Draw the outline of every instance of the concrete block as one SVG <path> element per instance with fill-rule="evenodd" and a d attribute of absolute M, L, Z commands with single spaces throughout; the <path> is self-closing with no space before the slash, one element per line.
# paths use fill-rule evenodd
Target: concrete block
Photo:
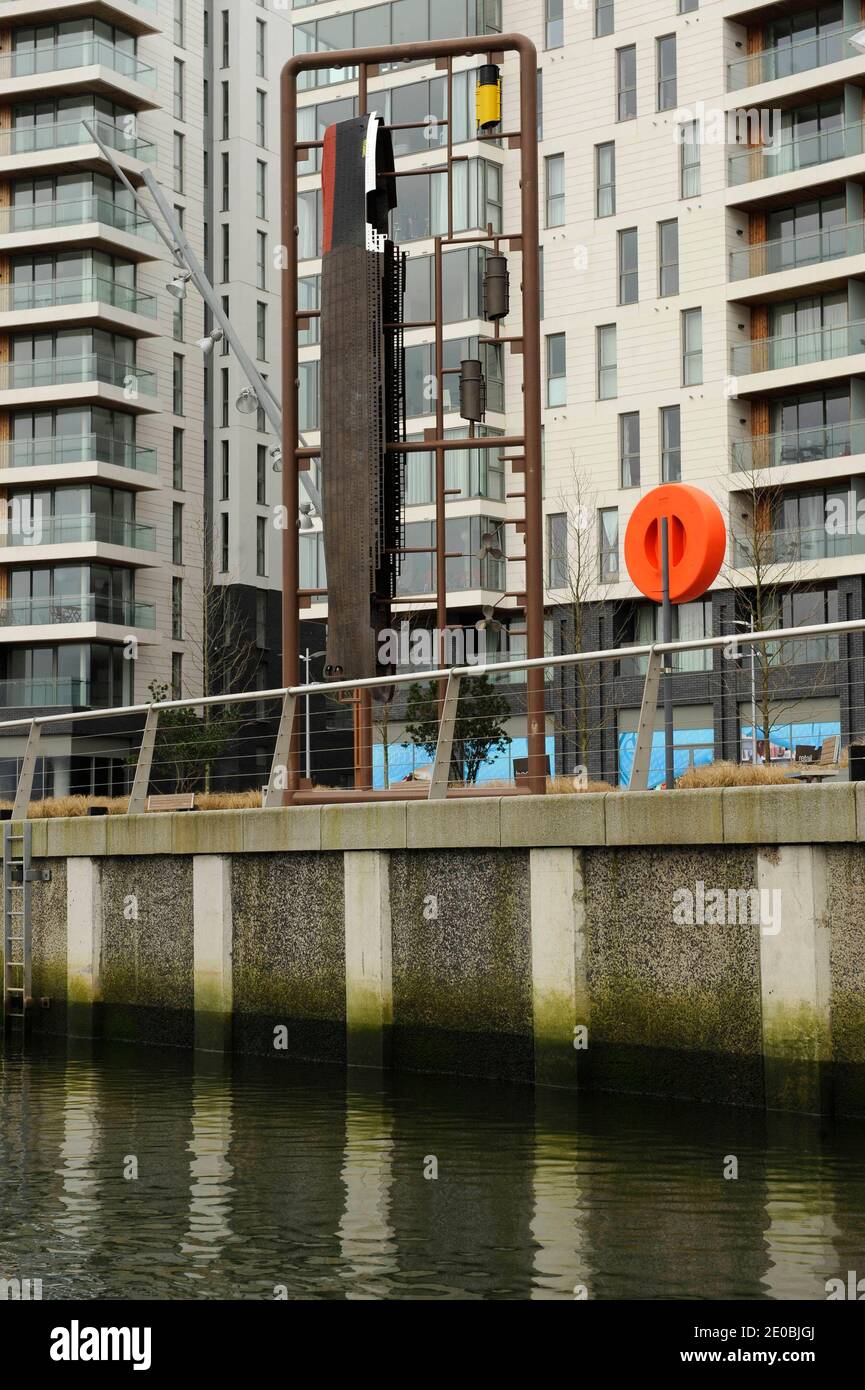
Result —
<path fill-rule="evenodd" d="M 852 785 L 855 791 L 856 811 L 857 837 L 859 841 L 865 841 L 865 782 L 859 782 Z"/>
<path fill-rule="evenodd" d="M 407 824 L 407 849 L 477 848 L 500 846 L 500 797 L 472 799 L 466 798 L 438 801 L 409 802 L 406 806 Z"/>
<path fill-rule="evenodd" d="M 572 795 L 547 795 L 535 797 L 501 797 L 501 846 L 508 847 L 601 846 L 605 843 L 605 793 L 576 793 Z"/>
<path fill-rule="evenodd" d="M 193 859 L 193 914 L 195 1046 L 199 1051 L 230 1051 L 233 1000 L 232 962 L 233 938 L 231 858 L 227 856 L 197 854 Z"/>
<path fill-rule="evenodd" d="M 321 808 L 321 849 L 329 851 L 374 850 L 405 849 L 406 845 L 406 802 L 380 802 L 371 804 L 326 806 Z"/>
<path fill-rule="evenodd" d="M 46 817 L 32 821 L 31 846 L 31 856 L 36 857 L 44 857 L 47 853 L 47 831 L 48 821 Z"/>
<path fill-rule="evenodd" d="M 243 847 L 243 816 L 247 813 L 228 809 L 227 811 L 206 811 L 180 812 L 171 814 L 172 853 L 177 854 L 223 854 L 241 851 Z"/>
<path fill-rule="evenodd" d="M 110 817 L 84 817 L 50 818 L 46 819 L 46 856 L 53 857 L 106 855 L 107 850 L 107 822 Z"/>
<path fill-rule="evenodd" d="M 759 845 L 808 843 L 855 842 L 857 838 L 855 784 L 834 785 L 772 786 L 723 789 L 724 842 Z"/>
<path fill-rule="evenodd" d="M 723 820 L 721 791 L 706 789 L 694 790 L 608 793 L 605 798 L 606 844 L 618 846 L 719 844 L 723 842 Z"/>
<path fill-rule="evenodd" d="M 99 860 L 89 857 L 70 857 L 67 861 L 67 1015 L 69 1036 L 93 1038 L 97 1032 L 96 1009 L 101 997 L 102 982 L 101 975 L 104 922 L 102 888 L 102 866 Z"/>
<path fill-rule="evenodd" d="M 111 855 L 133 855 L 170 854 L 172 850 L 172 839 L 171 818 L 167 815 L 142 813 L 131 815 L 112 815 L 106 818 L 107 853 Z"/>
<path fill-rule="evenodd" d="M 242 851 L 260 853 L 302 851 L 318 851 L 321 846 L 321 808 L 317 806 L 304 807 L 286 807 L 271 809 L 251 809 L 241 812 L 243 833 Z"/>
<path fill-rule="evenodd" d="M 588 992 L 586 976 L 586 914 L 581 855 L 570 848 L 531 849 L 530 856 L 532 982 L 535 1083 L 541 1085 L 576 1086 L 578 1059 L 586 1054 L 575 1049 L 575 1026 L 588 1026 Z"/>
<path fill-rule="evenodd" d="M 345 890 L 346 1047 L 348 1064 L 382 1068 L 389 1064 L 391 1028 L 393 1019 L 393 996 L 389 856 L 375 851 L 349 851 L 344 854 Z"/>
<path fill-rule="evenodd" d="M 826 850 L 818 845 L 783 845 L 776 849 L 763 849 L 757 855 L 757 886 L 760 893 L 760 971 L 765 1088 L 767 1108 L 817 1112 L 827 1107 L 821 1089 L 831 1057 L 831 1017 L 830 938 L 827 891 Z"/>

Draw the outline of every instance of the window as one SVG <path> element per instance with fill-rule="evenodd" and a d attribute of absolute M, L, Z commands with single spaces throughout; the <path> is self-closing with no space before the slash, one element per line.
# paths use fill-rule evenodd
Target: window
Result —
<path fill-rule="evenodd" d="M 563 0 L 545 0 L 545 48 L 550 49 L 563 47 Z"/>
<path fill-rule="evenodd" d="M 561 226 L 565 220 L 564 180 L 565 162 L 563 153 L 545 157 L 545 227 Z"/>
<path fill-rule="evenodd" d="M 223 282 L 227 282 L 230 278 L 230 231 L 228 222 L 221 225 L 222 245 L 222 273 L 221 278 Z"/>
<path fill-rule="evenodd" d="M 540 143 L 543 138 L 543 75 L 542 70 L 538 69 L 536 76 L 536 99 L 537 121 L 536 131 L 537 133 L 537 142 Z"/>
<path fill-rule="evenodd" d="M 179 47 L 185 47 L 185 0 L 174 0 L 173 25 L 173 37 L 175 45 Z"/>
<path fill-rule="evenodd" d="M 566 404 L 567 393 L 566 380 L 566 336 L 563 332 L 547 336 L 546 341 L 547 387 L 547 407 L 557 407 Z"/>
<path fill-rule="evenodd" d="M 266 506 L 267 445 L 258 443 L 256 457 L 256 504 L 262 506 Z"/>
<path fill-rule="evenodd" d="M 256 649 L 263 650 L 267 648 L 267 593 L 259 590 L 256 594 Z"/>
<path fill-rule="evenodd" d="M 220 500 L 225 501 L 229 499 L 230 493 L 230 453 L 228 440 L 221 440 L 221 447 L 220 493 Z"/>
<path fill-rule="evenodd" d="M 222 139 L 226 139 L 229 137 L 230 123 L 230 102 L 229 85 L 228 81 L 221 82 L 222 102 Z"/>
<path fill-rule="evenodd" d="M 638 301 L 638 236 L 637 227 L 618 231 L 618 301 L 620 305 L 632 304 Z"/>
<path fill-rule="evenodd" d="M 266 37 L 266 23 L 260 19 L 256 19 L 256 76 L 262 77 L 266 76 L 265 67 Z"/>
<path fill-rule="evenodd" d="M 617 392 L 617 333 L 616 324 L 597 327 L 596 332 L 597 381 L 597 394 L 599 400 L 616 398 Z"/>
<path fill-rule="evenodd" d="M 223 10 L 221 16 L 221 65 L 224 69 L 229 66 L 230 51 L 229 50 L 229 14 L 228 10 Z"/>
<path fill-rule="evenodd" d="M 221 304 L 223 313 L 230 322 L 230 300 L 229 296 L 221 296 Z M 230 346 L 227 336 L 222 338 L 220 355 L 225 356 L 229 356 Z"/>
<path fill-rule="evenodd" d="M 266 232 L 257 231 L 256 236 L 256 284 L 258 289 L 266 289 L 267 240 Z"/>
<path fill-rule="evenodd" d="M 174 353 L 173 358 L 172 387 L 172 410 L 175 415 L 184 415 L 184 358 L 182 354 Z"/>
<path fill-rule="evenodd" d="M 266 567 L 266 543 L 267 517 L 256 517 L 256 576 L 265 576 L 267 572 Z"/>
<path fill-rule="evenodd" d="M 258 160 L 256 172 L 256 216 L 261 219 L 266 219 L 266 186 L 267 166 L 264 161 Z"/>
<path fill-rule="evenodd" d="M 173 502 L 172 507 L 172 562 L 178 565 L 183 563 L 183 503 Z"/>
<path fill-rule="evenodd" d="M 229 210 L 230 200 L 230 170 L 229 155 L 226 151 L 221 154 L 221 210 L 225 212 Z"/>
<path fill-rule="evenodd" d="M 266 93 L 261 90 L 256 90 L 256 141 L 259 147 L 265 147 L 266 143 Z"/>
<path fill-rule="evenodd" d="M 619 530 L 618 507 L 600 509 L 598 513 L 599 563 L 599 575 L 601 582 L 616 582 L 619 577 Z"/>
<path fill-rule="evenodd" d="M 665 111 L 675 108 L 677 101 L 677 73 L 676 36 L 672 34 L 660 37 L 656 41 L 656 102 L 658 111 Z"/>
<path fill-rule="evenodd" d="M 626 488 L 640 486 L 640 419 L 639 412 L 629 412 L 619 416 L 619 440 L 620 486 Z"/>
<path fill-rule="evenodd" d="M 568 524 L 566 512 L 547 515 L 547 584 L 550 589 L 560 589 L 566 587 L 568 580 Z"/>
<path fill-rule="evenodd" d="M 256 309 L 256 352 L 259 360 L 267 360 L 267 335 L 266 331 L 267 317 L 267 304 L 262 302 L 257 302 Z"/>
<path fill-rule="evenodd" d="M 178 577 L 172 577 L 172 640 L 183 640 L 183 580 Z"/>
<path fill-rule="evenodd" d="M 182 342 L 184 337 L 184 300 L 172 299 L 172 335 L 175 340 Z"/>
<path fill-rule="evenodd" d="M 617 98 L 617 121 L 624 121 L 636 118 L 637 112 L 636 77 L 636 46 L 633 45 L 616 50 Z"/>
<path fill-rule="evenodd" d="M 616 208 L 615 173 L 615 145 L 613 141 L 595 146 L 596 215 L 597 218 L 607 217 L 615 214 Z"/>
<path fill-rule="evenodd" d="M 175 131 L 173 137 L 173 185 L 174 191 L 180 193 L 184 192 L 184 135 Z"/>
<path fill-rule="evenodd" d="M 220 572 L 227 573 L 229 566 L 229 517 L 227 512 L 220 513 Z"/>
<path fill-rule="evenodd" d="M 174 97 L 173 110 L 174 118 L 178 120 L 184 120 L 184 62 L 178 59 L 174 59 L 173 69 L 174 73 Z"/>
<path fill-rule="evenodd" d="M 661 461 L 661 479 L 663 483 L 681 481 L 681 431 L 680 406 L 661 407 L 660 414 Z"/>
<path fill-rule="evenodd" d="M 171 685 L 172 699 L 182 699 L 182 653 L 178 652 L 172 652 L 171 659 Z"/>
<path fill-rule="evenodd" d="M 701 190 L 700 163 L 700 133 L 698 121 L 691 121 L 679 126 L 680 144 L 680 194 L 682 198 L 698 196 Z"/>
<path fill-rule="evenodd" d="M 699 8 L 699 0 L 678 0 L 678 13 L 683 14 L 693 12 Z"/>
<path fill-rule="evenodd" d="M 183 490 L 183 437 L 184 433 L 182 429 L 174 427 L 172 438 L 172 485 L 177 490 Z"/>
<path fill-rule="evenodd" d="M 594 34 L 596 38 L 609 35 L 614 32 L 614 0 L 594 0 Z"/>
<path fill-rule="evenodd" d="M 220 373 L 221 379 L 221 427 L 227 428 L 229 424 L 229 390 L 230 384 L 228 368 L 223 368 Z"/>
<path fill-rule="evenodd" d="M 702 349 L 702 308 L 696 308 L 683 311 L 681 317 L 682 352 L 683 362 L 682 371 L 684 385 L 702 384 L 703 376 Z"/>
<path fill-rule="evenodd" d="M 678 225 L 677 219 L 658 223 L 659 296 L 664 297 L 677 294 L 679 290 Z"/>

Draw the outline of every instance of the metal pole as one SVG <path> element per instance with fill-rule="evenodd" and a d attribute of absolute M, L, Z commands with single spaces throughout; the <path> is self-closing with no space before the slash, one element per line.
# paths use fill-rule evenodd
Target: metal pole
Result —
<path fill-rule="evenodd" d="M 752 766 L 757 767 L 757 733 L 756 710 L 756 670 L 755 666 L 756 646 L 752 640 L 750 658 L 751 680 L 752 733 Z M 753 613 L 750 619 L 750 630 L 753 637 L 755 630 Z"/>
<path fill-rule="evenodd" d="M 305 774 L 307 782 L 311 782 L 311 745 L 310 722 L 310 695 L 308 691 L 305 697 Z M 305 683 L 309 685 L 309 676 L 311 656 L 308 646 L 302 659 L 305 667 Z"/>
<path fill-rule="evenodd" d="M 282 499 L 287 519 L 297 515 L 299 477 L 303 476 L 298 457 L 298 383 L 297 280 L 297 108 L 296 85 L 287 66 L 283 70 L 281 87 L 282 119 L 281 181 L 282 185 L 282 241 L 288 252 L 287 271 L 282 278 Z M 282 549 L 282 661 L 283 683 L 287 688 L 298 683 L 300 622 L 298 600 L 299 578 L 299 529 L 290 524 L 284 529 Z M 290 801 L 299 784 L 298 730 L 294 728 L 289 746 L 286 801 Z"/>
<path fill-rule="evenodd" d="M 673 742 L 672 657 L 669 652 L 664 654 L 664 713 L 665 735 L 665 768 L 666 788 L 671 791 L 675 785 Z M 672 607 L 669 591 L 669 536 L 668 517 L 662 517 L 661 522 L 662 574 L 663 580 L 662 625 L 662 642 L 667 643 L 672 642 Z"/>

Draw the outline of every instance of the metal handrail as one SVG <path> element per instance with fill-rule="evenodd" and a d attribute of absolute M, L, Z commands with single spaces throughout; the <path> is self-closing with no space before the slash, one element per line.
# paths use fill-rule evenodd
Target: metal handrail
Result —
<path fill-rule="evenodd" d="M 861 253 L 865 248 L 865 221 L 856 221 L 817 229 L 790 237 L 780 237 L 735 249 L 729 253 L 730 266 L 729 279 L 733 282 L 825 262 Z"/>

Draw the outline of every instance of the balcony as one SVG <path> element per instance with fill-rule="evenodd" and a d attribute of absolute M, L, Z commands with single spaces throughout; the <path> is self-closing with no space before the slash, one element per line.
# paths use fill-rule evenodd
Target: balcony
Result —
<path fill-rule="evenodd" d="M 90 434 L 15 441 L 0 445 L 0 470 L 19 467 L 35 468 L 52 467 L 96 461 L 121 468 L 157 474 L 157 457 L 155 448 L 148 448 L 98 435 Z"/>
<path fill-rule="evenodd" d="M 0 157 L 31 156 L 36 153 L 70 149 L 94 144 L 93 137 L 87 129 L 84 119 L 15 127 L 0 132 Z M 128 135 L 124 127 L 102 118 L 95 117 L 88 121 L 105 145 L 119 153 L 145 163 L 151 163 L 156 159 L 157 147 L 153 141 L 138 135 Z"/>
<path fill-rule="evenodd" d="M 99 623 L 144 629 L 155 629 L 155 608 L 152 604 L 110 599 L 97 595 L 86 595 L 75 599 L 62 597 L 50 598 L 13 598 L 0 601 L 0 628 L 70 624 Z"/>
<path fill-rule="evenodd" d="M 756 244 L 730 253 L 729 281 L 737 281 L 830 261 L 865 252 L 865 222 L 855 222 Z"/>
<path fill-rule="evenodd" d="M 137 368 L 134 364 L 92 353 L 84 355 L 15 362 L 0 365 L 0 391 L 74 385 L 93 381 L 123 390 L 126 402 L 133 403 L 139 394 L 155 397 L 157 389 L 156 373 Z"/>
<path fill-rule="evenodd" d="M 110 25 L 118 23 L 126 32 L 138 35 L 159 33 L 158 0 L 0 0 L 0 21 L 6 26 L 20 22 L 54 22 L 81 17 L 105 19 Z"/>
<path fill-rule="evenodd" d="M 82 708 L 90 705 L 90 682 L 78 679 L 58 677 L 39 679 L 0 679 L 0 708 L 37 709 L 68 706 Z"/>
<path fill-rule="evenodd" d="M 727 90 L 731 92 L 818 68 L 847 59 L 862 57 L 861 53 L 850 45 L 849 39 L 864 29 L 861 23 L 846 28 L 800 39 L 784 46 L 765 49 L 727 63 Z"/>
<path fill-rule="evenodd" d="M 865 453 L 865 421 L 853 421 L 819 427 L 771 434 L 734 442 L 731 447 L 731 470 L 750 472 L 769 467 L 798 465 L 844 458 Z"/>
<path fill-rule="evenodd" d="M 734 376 L 798 367 L 862 353 L 865 348 L 865 320 L 818 328 L 797 334 L 758 339 L 731 348 L 731 371 Z"/>
<path fill-rule="evenodd" d="M 73 545 L 88 542 L 97 542 L 115 546 L 151 552 L 156 549 L 156 531 L 154 526 L 125 519 L 94 513 L 79 515 L 42 517 L 35 513 L 28 518 L 26 526 L 9 527 L 5 532 L 0 528 L 0 547 L 23 547 L 53 545 Z"/>
<path fill-rule="evenodd" d="M 157 70 L 108 42 L 94 37 L 87 37 L 74 42 L 45 47 L 22 49 L 0 55 L 0 80 L 24 78 L 89 66 L 100 65 L 153 90 L 157 87 Z"/>
<path fill-rule="evenodd" d="M 848 557 L 865 553 L 865 535 L 835 533 L 824 526 L 791 530 L 761 531 L 744 538 L 732 536 L 734 563 L 737 568 L 745 569 L 772 564 L 786 564 Z"/>
<path fill-rule="evenodd" d="M 111 326 L 121 326 L 132 334 L 149 332 L 141 325 L 136 325 L 105 311 L 113 309 L 156 322 L 157 302 L 155 295 L 140 293 L 133 288 L 111 279 L 95 275 L 86 275 L 0 286 L 0 328 L 33 326 L 34 321 L 26 316 L 33 313 L 37 324 L 69 320 L 71 309 L 75 324 L 98 320 L 107 322 Z M 96 306 L 96 312 L 81 313 L 84 305 Z"/>
<path fill-rule="evenodd" d="M 861 154 L 863 149 L 863 122 L 859 121 L 768 145 L 750 147 L 728 157 L 728 186 L 734 187 L 751 182 L 814 167 L 837 160 Z"/>

